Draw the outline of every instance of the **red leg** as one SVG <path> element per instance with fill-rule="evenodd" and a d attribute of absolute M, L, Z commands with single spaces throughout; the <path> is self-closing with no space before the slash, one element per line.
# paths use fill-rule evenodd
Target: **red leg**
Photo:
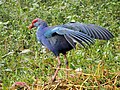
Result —
<path fill-rule="evenodd" d="M 52 76 L 52 81 L 55 81 L 57 75 L 59 70 L 60 70 L 61 62 L 60 63 L 60 58 L 61 57 L 57 56 L 58 62 L 58 66 L 55 72 L 53 78 Z"/>
<path fill-rule="evenodd" d="M 66 54 L 64 54 L 65 61 L 66 67 L 66 69 L 69 69 L 68 62 Z M 66 71 L 67 77 L 68 79 L 68 70 Z"/>

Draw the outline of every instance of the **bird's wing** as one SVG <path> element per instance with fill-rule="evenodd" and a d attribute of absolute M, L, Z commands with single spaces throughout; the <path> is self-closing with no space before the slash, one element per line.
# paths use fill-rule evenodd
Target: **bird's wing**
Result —
<path fill-rule="evenodd" d="M 44 36 L 47 38 L 55 37 L 53 36 L 57 34 L 58 35 L 64 36 L 65 38 L 72 47 L 75 48 L 75 42 L 78 42 L 81 46 L 85 47 L 85 43 L 87 45 L 93 44 L 94 43 L 94 39 L 93 39 L 89 36 L 88 35 L 78 31 L 76 31 L 62 27 L 56 27 L 52 29 L 47 31 L 47 32 L 44 33 Z"/>
<path fill-rule="evenodd" d="M 108 40 L 114 36 L 106 29 L 102 27 L 92 24 L 85 24 L 77 22 L 73 22 L 75 23 L 69 23 L 62 25 L 62 27 L 70 29 L 77 31 L 79 31 L 88 35 L 93 38 L 98 39 L 104 40 Z"/>

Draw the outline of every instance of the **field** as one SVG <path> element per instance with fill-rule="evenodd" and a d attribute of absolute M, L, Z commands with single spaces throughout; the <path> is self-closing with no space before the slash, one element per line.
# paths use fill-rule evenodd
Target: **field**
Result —
<path fill-rule="evenodd" d="M 32 90 L 50 90 L 48 89 L 55 90 L 76 90 L 83 89 L 88 90 L 86 89 L 93 90 L 116 90 L 120 89 L 120 1 L 118 0 L 0 0 L 0 88 L 4 90 L 14 89 L 16 88 L 19 90 L 29 88 Z M 69 75 L 66 79 L 66 71 L 64 63 L 63 55 L 60 55 L 62 64 L 61 70 L 59 72 L 55 83 L 51 83 L 51 78 L 57 65 L 57 61 L 53 53 L 49 51 L 41 45 L 38 42 L 36 38 L 36 28 L 29 30 L 28 27 L 31 21 L 36 18 L 40 18 L 48 23 L 49 26 L 64 24 L 73 21 L 89 24 L 95 24 L 104 27 L 113 33 L 114 38 L 108 41 L 96 40 L 95 44 L 86 49 L 79 47 L 78 46 L 76 50 L 72 50 L 66 54 L 68 58 L 70 70 L 68 70 Z M 23 86 L 14 87 L 14 82 L 24 82 Z M 78 70 L 80 71 L 75 71 Z"/>

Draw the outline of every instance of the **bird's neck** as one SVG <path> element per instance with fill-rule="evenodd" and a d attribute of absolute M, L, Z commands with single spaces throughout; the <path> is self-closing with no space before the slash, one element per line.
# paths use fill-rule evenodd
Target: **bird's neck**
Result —
<path fill-rule="evenodd" d="M 49 27 L 48 26 L 46 22 L 44 22 L 38 26 L 38 30 L 41 30 L 45 28 L 45 27 Z"/>

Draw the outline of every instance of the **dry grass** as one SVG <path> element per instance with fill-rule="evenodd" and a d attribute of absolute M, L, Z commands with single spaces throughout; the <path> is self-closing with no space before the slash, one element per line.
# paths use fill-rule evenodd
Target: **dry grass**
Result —
<path fill-rule="evenodd" d="M 103 90 L 101 89 L 110 90 L 119 90 L 120 88 L 120 72 L 112 73 L 102 68 L 105 66 L 100 66 L 101 64 L 101 63 L 98 64 L 98 68 L 96 72 L 94 73 L 88 74 L 81 72 L 83 71 L 78 72 L 80 71 L 70 70 L 72 69 L 67 70 L 68 72 L 69 73 L 67 79 L 66 76 L 62 79 L 61 80 L 58 76 L 55 82 L 51 82 L 51 80 L 48 81 L 50 82 L 44 83 L 44 85 L 41 84 L 41 80 L 39 79 L 35 79 L 35 80 L 32 85 L 27 85 L 27 84 L 23 82 L 23 83 L 19 85 L 17 84 L 13 84 L 11 88 L 11 90 L 23 90 L 21 89 L 26 90 L 89 90 L 87 89 L 92 90 Z M 65 67 L 60 69 L 66 71 Z"/>

